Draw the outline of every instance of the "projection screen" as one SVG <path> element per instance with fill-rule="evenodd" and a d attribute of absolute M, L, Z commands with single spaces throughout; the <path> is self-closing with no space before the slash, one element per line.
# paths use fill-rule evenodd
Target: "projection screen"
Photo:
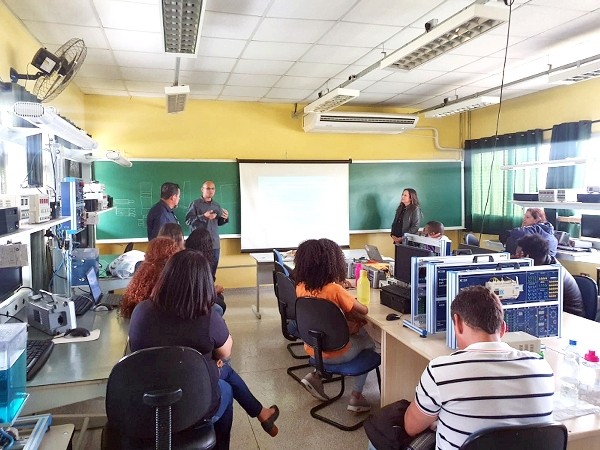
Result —
<path fill-rule="evenodd" d="M 274 162 L 239 162 L 241 213 L 241 251 L 269 251 L 274 248 L 280 249 L 295 248 L 305 239 L 328 237 L 342 246 L 349 246 L 349 162 Z"/>

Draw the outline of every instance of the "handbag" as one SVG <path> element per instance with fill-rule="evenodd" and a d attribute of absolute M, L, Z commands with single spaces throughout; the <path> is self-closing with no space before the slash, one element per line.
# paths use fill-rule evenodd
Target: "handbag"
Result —
<path fill-rule="evenodd" d="M 378 450 L 430 450 L 434 449 L 436 440 L 436 433 L 430 429 L 426 429 L 417 436 L 409 436 L 404 429 L 404 416 L 410 402 L 404 399 L 386 406 L 376 413 L 369 416 L 364 423 L 364 429 L 372 445 Z"/>

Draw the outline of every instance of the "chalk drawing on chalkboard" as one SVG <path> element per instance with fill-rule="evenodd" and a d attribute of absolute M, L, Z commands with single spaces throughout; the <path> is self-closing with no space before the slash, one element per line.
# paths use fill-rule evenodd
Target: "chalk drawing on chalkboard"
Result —
<path fill-rule="evenodd" d="M 141 182 L 139 186 L 140 196 L 140 202 L 141 214 L 142 218 L 146 218 L 149 211 L 153 205 L 152 194 L 152 182 Z"/>
<path fill-rule="evenodd" d="M 136 217 L 136 209 L 132 206 L 136 203 L 130 199 L 114 199 L 113 203 L 115 207 L 116 211 L 115 212 L 116 216 L 127 217 Z"/>

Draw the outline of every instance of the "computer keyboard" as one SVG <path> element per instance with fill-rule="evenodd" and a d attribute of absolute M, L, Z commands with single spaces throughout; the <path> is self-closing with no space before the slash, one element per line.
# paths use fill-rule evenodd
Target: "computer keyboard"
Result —
<path fill-rule="evenodd" d="M 27 340 L 26 359 L 26 371 L 27 373 L 26 378 L 28 381 L 32 379 L 43 366 L 49 357 L 54 347 L 54 342 L 51 340 Z"/>
<path fill-rule="evenodd" d="M 93 302 L 91 297 L 80 295 L 73 298 L 72 299 L 75 309 L 75 316 L 81 316 L 86 312 L 93 306 Z"/>
<path fill-rule="evenodd" d="M 122 294 L 110 293 L 106 293 L 108 294 L 103 294 L 101 301 L 102 304 L 117 307 L 121 305 L 122 298 Z"/>

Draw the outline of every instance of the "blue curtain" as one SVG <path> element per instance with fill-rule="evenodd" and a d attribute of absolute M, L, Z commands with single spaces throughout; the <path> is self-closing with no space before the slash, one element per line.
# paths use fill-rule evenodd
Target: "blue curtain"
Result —
<path fill-rule="evenodd" d="M 525 193 L 538 191 L 536 169 L 532 169 L 528 178 L 523 170 L 501 170 L 501 166 L 538 160 L 543 134 L 541 128 L 521 132 L 466 141 L 465 146 L 466 226 L 469 230 L 491 234 L 498 234 L 503 231 L 520 225 L 522 218 L 522 209 L 513 205 L 511 201 L 515 192 Z"/>

